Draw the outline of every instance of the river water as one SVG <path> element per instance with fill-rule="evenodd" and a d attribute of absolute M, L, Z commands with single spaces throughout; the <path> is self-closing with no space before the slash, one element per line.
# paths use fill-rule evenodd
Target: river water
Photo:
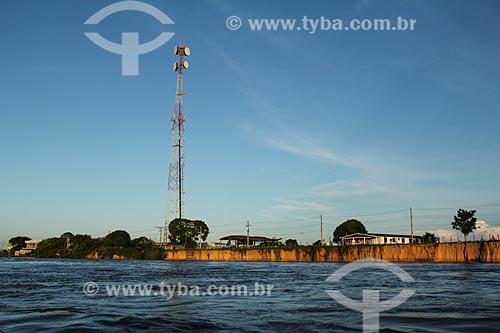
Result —
<path fill-rule="evenodd" d="M 348 297 L 362 301 L 364 289 L 379 290 L 381 300 L 393 298 L 404 288 L 415 289 L 415 294 L 403 304 L 379 315 L 380 332 L 500 332 L 500 264 L 468 264 L 400 263 L 401 268 L 414 278 L 415 282 L 404 282 L 392 273 L 384 270 L 365 268 L 352 272 L 336 282 L 325 282 L 327 277 L 345 264 L 338 263 L 285 263 L 130 261 L 14 258 L 0 258 L 0 332 L 181 332 L 188 331 L 211 332 L 362 332 L 362 314 L 343 306 L 330 297 L 326 290 L 337 289 Z M 129 296 L 108 294 L 109 286 L 138 285 L 152 285 L 149 294 Z M 254 291 L 252 295 L 224 293 L 235 285 L 248 287 L 247 292 Z M 202 295 L 209 287 L 215 295 Z"/>

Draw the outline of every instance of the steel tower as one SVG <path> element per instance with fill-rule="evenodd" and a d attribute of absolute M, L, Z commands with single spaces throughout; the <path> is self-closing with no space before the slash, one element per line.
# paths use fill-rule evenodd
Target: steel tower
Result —
<path fill-rule="evenodd" d="M 175 218 L 182 219 L 184 211 L 183 212 L 184 202 L 183 198 L 184 190 L 184 160 L 185 158 L 183 149 L 184 143 L 184 124 L 186 120 L 183 111 L 183 96 L 185 92 L 183 88 L 183 71 L 189 67 L 189 63 L 183 59 L 190 55 L 190 48 L 181 45 L 174 48 L 174 53 L 179 57 L 178 62 L 174 63 L 173 69 L 178 73 L 177 79 L 176 98 L 174 114 L 171 118 L 172 142 L 171 146 L 169 172 L 168 181 L 168 189 L 166 207 L 166 212 L 164 228 L 164 239 L 163 244 L 166 246 L 168 242 L 168 227 Z"/>

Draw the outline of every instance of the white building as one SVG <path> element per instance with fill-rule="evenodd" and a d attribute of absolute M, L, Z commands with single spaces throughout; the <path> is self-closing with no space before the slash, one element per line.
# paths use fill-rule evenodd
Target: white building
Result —
<path fill-rule="evenodd" d="M 411 244 L 412 235 L 381 234 L 371 233 L 354 233 L 340 238 L 342 245 L 373 245 L 396 244 Z M 423 236 L 413 236 L 413 243 L 418 244 L 422 244 Z"/>
<path fill-rule="evenodd" d="M 20 250 L 14 252 L 14 256 L 21 256 L 29 254 L 36 249 L 38 245 L 41 241 L 39 240 L 29 240 L 24 243 L 26 243 L 26 247 L 25 247 Z"/>

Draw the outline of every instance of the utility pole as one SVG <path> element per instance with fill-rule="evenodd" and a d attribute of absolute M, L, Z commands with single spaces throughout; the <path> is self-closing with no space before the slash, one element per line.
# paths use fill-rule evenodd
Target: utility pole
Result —
<path fill-rule="evenodd" d="M 411 243 L 412 245 L 414 241 L 413 230 L 413 220 L 412 207 L 410 207 L 410 220 L 411 236 Z"/>
<path fill-rule="evenodd" d="M 160 226 L 158 226 L 154 227 L 158 229 L 160 234 L 159 237 L 160 235 L 159 242 L 159 246 L 162 247 L 163 247 L 164 243 L 164 238 L 163 240 L 162 234 L 164 230 L 164 227 Z"/>
<path fill-rule="evenodd" d="M 320 214 L 320 245 L 323 245 L 323 225 L 322 214 Z"/>
<path fill-rule="evenodd" d="M 247 234 L 246 247 L 249 247 L 250 244 L 249 237 L 250 239 L 249 234 L 250 228 L 251 224 L 250 226 L 249 221 L 247 221 L 246 228 Z"/>

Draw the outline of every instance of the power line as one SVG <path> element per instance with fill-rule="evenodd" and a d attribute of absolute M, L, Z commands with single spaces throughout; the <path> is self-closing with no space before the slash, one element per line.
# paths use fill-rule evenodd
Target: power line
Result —
<path fill-rule="evenodd" d="M 336 218 L 344 218 L 363 217 L 374 216 L 383 215 L 394 214 L 396 213 L 407 212 L 407 209 L 403 209 L 403 210 L 392 211 L 379 213 L 364 214 L 358 215 L 350 215 L 340 216 L 336 216 Z"/>
<path fill-rule="evenodd" d="M 317 228 L 317 217 L 299 217 L 297 218 L 277 220 L 259 221 L 254 221 L 254 228 L 264 231 L 281 231 L 285 233 L 289 230 L 289 234 L 310 234 L 314 233 L 313 229 Z M 324 219 L 328 221 L 323 221 L 323 225 L 332 226 L 336 225 L 339 219 L 349 218 L 364 217 L 381 216 L 401 213 L 405 213 L 404 216 L 409 216 L 408 209 L 401 209 L 399 210 L 395 210 L 382 212 L 354 215 L 335 215 L 335 219 Z M 423 218 L 439 218 L 450 214 L 443 212 L 442 213 L 432 214 L 419 214 L 415 217 L 419 218 L 413 221 L 414 227 L 418 228 L 429 227 L 444 227 L 447 225 L 440 220 L 440 223 L 426 224 L 419 223 L 418 219 Z M 413 211 L 434 211 L 455 210 L 457 207 L 431 207 L 427 208 L 413 208 Z M 403 218 L 401 217 L 394 216 L 389 218 L 370 220 L 364 222 L 370 224 L 386 223 L 390 220 L 395 220 Z M 491 204 L 485 204 L 462 206 L 465 208 L 479 208 L 500 206 L 500 203 L 493 203 Z M 392 226 L 373 226 L 377 229 L 386 229 L 399 230 L 404 227 L 401 225 L 394 225 Z M 265 227 L 270 224 L 286 224 L 286 231 L 282 227 L 270 228 Z M 296 224 L 294 223 L 308 222 L 315 222 L 310 224 Z M 225 225 L 222 227 L 234 227 L 231 225 Z M 489 222 L 493 224 L 498 222 Z"/>
<path fill-rule="evenodd" d="M 408 216 L 408 209 L 400 209 L 400 210 L 372 213 L 363 214 L 339 215 L 335 215 L 335 220 L 339 219 L 361 217 L 366 217 L 387 215 L 401 213 L 407 213 L 404 215 Z M 308 221 L 315 222 L 317 219 L 317 217 L 302 217 L 298 218 L 277 220 L 272 221 L 270 220 L 257 220 L 253 223 L 263 223 L 267 224 L 284 223 L 294 223 Z M 442 207 L 438 208 L 413 208 L 413 211 L 429 211 L 450 210 L 454 210 L 458 208 L 454 207 L 450 207 L 446 208 Z M 464 206 L 464 208 L 480 208 L 487 207 L 500 206 L 500 202 L 495 204 L 486 204 L 476 205 Z M 323 222 L 326 224 L 332 224 L 336 222 Z M 380 220 L 380 222 L 384 222 L 386 220 Z M 418 215 L 421 216 L 426 216 L 424 215 Z"/>
<path fill-rule="evenodd" d="M 454 207 L 448 207 L 446 208 L 417 208 L 413 210 L 417 210 L 426 211 L 439 210 L 454 210 L 458 208 Z M 462 208 L 479 208 L 496 206 L 500 206 L 500 203 L 495 203 L 497 204 L 483 204 L 477 205 L 465 206 Z"/>
<path fill-rule="evenodd" d="M 277 223 L 284 223 L 297 222 L 312 221 L 316 221 L 317 219 L 317 217 L 312 217 L 302 218 L 298 217 L 300 218 L 287 219 L 279 220 L 270 220 L 272 219 L 266 220 L 260 220 L 262 221 L 257 220 L 255 221 L 251 220 L 255 223 L 264 223 L 268 224 Z"/>

